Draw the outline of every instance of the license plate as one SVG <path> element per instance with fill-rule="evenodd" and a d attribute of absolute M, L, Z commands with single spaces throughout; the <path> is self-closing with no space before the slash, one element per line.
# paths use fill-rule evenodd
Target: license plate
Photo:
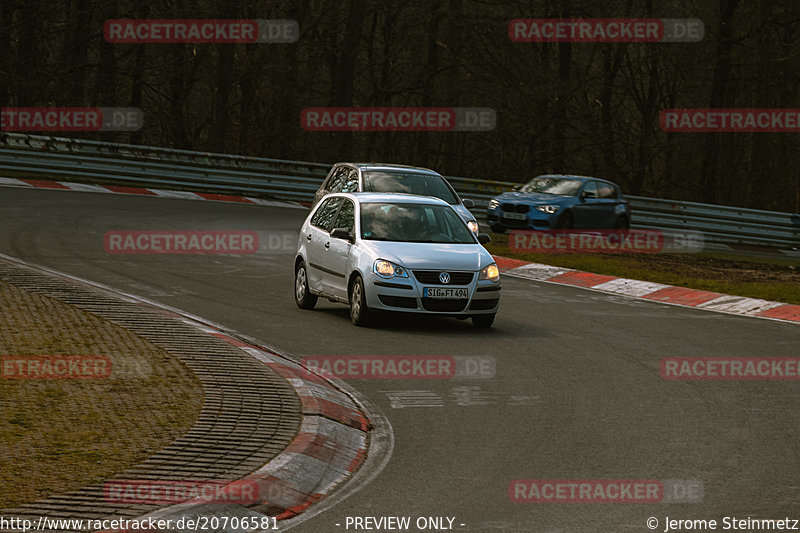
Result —
<path fill-rule="evenodd" d="M 423 296 L 427 298 L 440 299 L 459 299 L 468 298 L 468 288 L 443 288 L 425 287 L 423 290 Z"/>
<path fill-rule="evenodd" d="M 525 213 L 510 213 L 504 212 L 502 217 L 515 220 L 526 220 L 527 216 Z"/>

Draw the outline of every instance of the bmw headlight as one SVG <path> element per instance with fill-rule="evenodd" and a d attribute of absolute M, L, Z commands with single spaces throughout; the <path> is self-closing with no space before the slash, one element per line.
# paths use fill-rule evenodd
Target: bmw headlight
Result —
<path fill-rule="evenodd" d="M 495 282 L 499 280 L 499 270 L 496 264 L 493 263 L 483 268 L 480 272 L 479 280 L 489 280 Z"/>
<path fill-rule="evenodd" d="M 381 259 L 377 259 L 374 264 L 373 268 L 373 272 L 380 277 L 388 279 L 394 277 L 398 277 L 407 278 L 408 276 L 407 270 L 403 267 L 386 260 Z"/>
<path fill-rule="evenodd" d="M 500 203 L 499 201 L 495 199 L 491 199 L 488 204 L 488 208 L 491 209 L 496 209 L 498 206 L 499 208 Z"/>
<path fill-rule="evenodd" d="M 548 214 L 552 214 L 556 212 L 560 209 L 560 206 L 556 205 L 539 205 L 541 206 L 536 206 L 536 209 L 540 211 Z"/>
<path fill-rule="evenodd" d="M 468 227 L 473 233 L 478 234 L 479 230 L 479 224 L 474 220 L 472 220 L 466 223 Z"/>

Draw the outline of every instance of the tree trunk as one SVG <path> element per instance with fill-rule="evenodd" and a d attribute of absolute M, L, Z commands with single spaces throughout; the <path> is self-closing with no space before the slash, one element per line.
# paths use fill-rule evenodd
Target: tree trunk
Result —
<path fill-rule="evenodd" d="M 130 103 L 130 107 L 140 108 L 144 113 L 143 104 L 143 92 L 145 72 L 147 45 L 138 45 L 136 49 L 132 74 L 132 85 Z M 149 15 L 149 5 L 146 3 L 141 3 L 137 11 L 137 19 L 147 19 Z M 141 144 L 145 127 L 141 129 L 131 133 L 131 144 Z"/>
<path fill-rule="evenodd" d="M 359 41 L 361 35 L 365 14 L 365 0 L 350 0 L 342 44 L 336 71 L 334 85 L 335 105 L 341 107 L 351 107 L 353 103 L 353 89 Z M 353 157 L 353 134 L 345 132 L 341 137 L 340 150 L 342 156 L 349 159 Z"/>
<path fill-rule="evenodd" d="M 732 70 L 731 65 L 732 50 L 734 42 L 733 35 L 733 18 L 740 0 L 720 0 L 720 7 L 718 31 L 718 39 L 714 65 L 714 71 L 709 98 L 709 108 L 722 108 L 729 107 L 734 98 L 728 89 Z M 702 180 L 701 201 L 705 203 L 718 203 L 719 194 L 717 174 L 720 155 L 720 141 L 718 133 L 707 133 L 701 174 Z"/>
<path fill-rule="evenodd" d="M 100 60 L 97 72 L 95 88 L 95 93 L 97 100 L 95 104 L 103 106 L 113 106 L 117 104 L 116 93 L 116 45 L 109 43 L 101 34 L 99 44 L 99 52 Z M 105 0 L 103 4 L 103 20 L 117 19 L 117 0 Z"/>

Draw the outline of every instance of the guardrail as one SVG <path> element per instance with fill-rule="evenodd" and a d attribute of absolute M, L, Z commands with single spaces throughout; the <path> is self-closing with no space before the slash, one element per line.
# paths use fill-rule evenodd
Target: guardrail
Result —
<path fill-rule="evenodd" d="M 0 173 L 13 177 L 43 178 L 145 187 L 189 190 L 268 197 L 299 202 L 311 202 L 314 193 L 330 168 L 327 164 L 210 153 L 74 139 L 5 133 L 0 133 Z M 628 196 L 632 210 L 632 227 L 676 231 L 698 231 L 703 233 L 706 242 L 790 248 L 800 248 L 800 215 L 635 196 Z M 517 184 L 510 182 L 457 177 L 446 177 L 462 197 L 475 201 L 474 212 L 479 219 L 485 219 L 485 210 L 489 200 L 499 193 L 510 190 Z"/>

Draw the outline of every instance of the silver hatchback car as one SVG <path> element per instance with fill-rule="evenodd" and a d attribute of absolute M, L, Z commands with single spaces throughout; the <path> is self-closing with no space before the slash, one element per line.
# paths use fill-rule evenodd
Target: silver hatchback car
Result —
<path fill-rule="evenodd" d="M 501 286 L 498 267 L 482 244 L 490 241 L 487 234 L 475 235 L 447 202 L 438 198 L 401 194 L 365 193 L 340 193 L 328 195 L 314 208 L 305 221 L 300 232 L 294 267 L 295 277 L 295 301 L 300 308 L 312 309 L 320 297 L 349 305 L 352 322 L 358 326 L 370 324 L 376 310 L 433 314 L 472 319 L 475 326 L 485 328 L 492 326 L 498 308 Z"/>

